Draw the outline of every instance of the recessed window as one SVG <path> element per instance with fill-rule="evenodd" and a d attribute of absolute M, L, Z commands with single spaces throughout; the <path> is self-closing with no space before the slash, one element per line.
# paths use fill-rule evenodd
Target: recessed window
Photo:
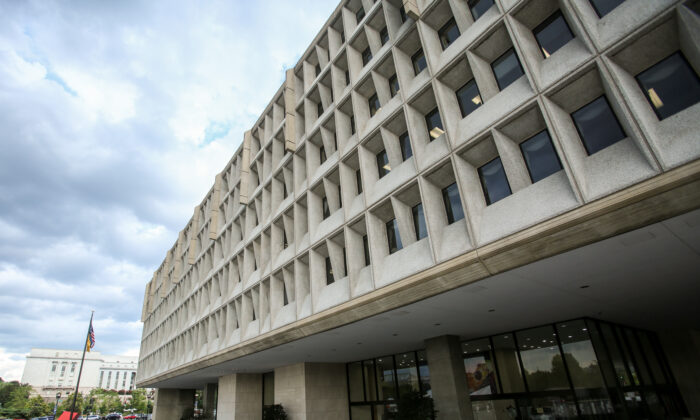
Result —
<path fill-rule="evenodd" d="M 286 286 L 286 285 L 283 280 L 282 282 L 282 286 L 283 290 L 282 289 L 283 299 L 283 306 L 287 306 L 289 303 Z"/>
<path fill-rule="evenodd" d="M 315 67 L 315 73 L 317 77 L 319 76 L 321 72 L 321 68 L 320 64 L 316 64 Z"/>
<path fill-rule="evenodd" d="M 391 97 L 393 97 L 397 94 L 400 89 L 400 88 L 398 80 L 396 73 L 389 78 L 389 85 L 390 89 Z"/>
<path fill-rule="evenodd" d="M 410 138 L 408 132 L 404 132 L 403 134 L 399 136 L 400 148 L 401 148 L 402 156 L 403 160 L 405 161 L 411 157 L 412 157 L 412 150 L 410 142 Z"/>
<path fill-rule="evenodd" d="M 356 12 L 356 18 L 358 23 L 364 18 L 365 14 L 364 8 L 363 7 L 359 7 L 361 8 Z"/>
<path fill-rule="evenodd" d="M 323 197 L 322 200 L 322 209 L 323 219 L 325 219 L 329 217 L 330 215 L 330 209 L 328 203 L 327 197 Z"/>
<path fill-rule="evenodd" d="M 355 122 L 354 115 L 350 117 L 350 121 L 351 135 L 354 135 L 356 132 Z"/>
<path fill-rule="evenodd" d="M 345 78 L 346 86 L 349 85 L 350 85 L 350 79 L 349 70 L 346 70 L 345 73 Z"/>
<path fill-rule="evenodd" d="M 383 150 L 376 154 L 377 167 L 378 167 L 379 178 L 381 178 L 388 174 L 391 170 L 391 167 L 389 163 L 388 156 L 385 150 Z"/>
<path fill-rule="evenodd" d="M 321 101 L 319 99 L 319 102 L 317 104 L 317 115 L 320 117 L 323 113 L 324 111 L 323 106 Z"/>
<path fill-rule="evenodd" d="M 288 242 L 286 234 L 286 232 L 283 227 L 282 231 L 283 233 L 283 249 L 287 249 L 288 247 Z"/>
<path fill-rule="evenodd" d="M 380 37 L 381 43 L 382 45 L 386 44 L 389 40 L 389 35 L 387 27 L 385 26 L 380 32 Z"/>
<path fill-rule="evenodd" d="M 456 95 L 460 108 L 462 117 L 464 118 L 472 112 L 482 104 L 482 99 L 476 83 L 474 79 L 472 79 L 457 90 Z"/>
<path fill-rule="evenodd" d="M 412 207 L 412 211 L 414 228 L 417 240 L 420 240 L 428 236 L 427 230 L 422 203 L 418 203 L 418 204 Z"/>
<path fill-rule="evenodd" d="M 600 18 L 606 15 L 614 9 L 624 2 L 624 0 L 589 0 L 594 9 Z"/>
<path fill-rule="evenodd" d="M 488 205 L 492 204 L 512 194 L 500 157 L 497 157 L 491 161 L 477 169 L 487 204 Z"/>
<path fill-rule="evenodd" d="M 355 172 L 356 181 L 357 189 L 357 193 L 358 195 L 362 193 L 363 190 L 362 185 L 361 173 L 360 169 L 357 169 Z"/>
<path fill-rule="evenodd" d="M 403 248 L 397 222 L 395 218 L 390 220 L 386 224 L 386 230 L 388 241 L 389 249 L 389 253 L 391 254 Z"/>
<path fill-rule="evenodd" d="M 412 61 L 415 74 L 417 75 L 426 68 L 427 64 L 426 61 L 425 56 L 422 49 L 419 49 L 411 58 Z"/>
<path fill-rule="evenodd" d="M 368 64 L 367 63 L 372 59 L 372 54 L 370 48 L 368 47 L 362 52 L 362 56 L 363 66 Z"/>
<path fill-rule="evenodd" d="M 320 163 L 323 164 L 327 159 L 325 148 L 322 144 L 319 149 L 319 153 Z"/>
<path fill-rule="evenodd" d="M 335 134 L 336 133 L 331 133 L 332 137 L 333 135 L 334 152 L 339 150 L 338 147 L 337 138 Z"/>
<path fill-rule="evenodd" d="M 562 167 L 547 130 L 543 130 L 520 144 L 520 148 L 526 163 L 532 183 L 535 183 L 559 171 Z"/>
<path fill-rule="evenodd" d="M 344 30 L 345 29 L 341 28 L 340 35 L 341 40 L 341 44 L 344 44 L 345 42 L 345 37 Z"/>
<path fill-rule="evenodd" d="M 571 114 L 573 120 L 588 154 L 591 155 L 625 138 L 626 136 L 607 100 L 605 96 L 601 96 Z"/>
<path fill-rule="evenodd" d="M 453 183 L 442 189 L 442 196 L 447 216 L 448 224 L 451 224 L 464 218 L 464 214 L 461 202 L 458 188 L 456 183 Z"/>
<path fill-rule="evenodd" d="M 370 115 L 370 117 L 375 115 L 381 107 L 381 106 L 376 93 L 375 92 L 368 100 Z"/>
<path fill-rule="evenodd" d="M 338 187 L 338 199 L 339 207 L 342 208 L 342 189 L 340 185 Z"/>
<path fill-rule="evenodd" d="M 287 186 L 286 188 L 286 184 L 283 180 L 282 182 L 283 194 L 283 199 L 286 199 L 288 195 Z"/>
<path fill-rule="evenodd" d="M 425 118 L 429 136 L 431 141 L 437 138 L 443 134 L 444 130 L 438 108 L 436 107 L 427 114 Z"/>
<path fill-rule="evenodd" d="M 400 16 L 401 20 L 402 23 L 406 21 L 407 19 L 407 15 L 405 9 L 406 8 L 402 5 L 399 9 Z"/>
<path fill-rule="evenodd" d="M 330 259 L 331 258 L 327 256 L 326 258 L 325 256 L 326 279 L 326 284 L 329 285 L 333 283 L 334 283 L 335 279 L 334 280 L 334 275 Z"/>
<path fill-rule="evenodd" d="M 443 50 L 447 48 L 450 45 L 460 36 L 460 32 L 458 28 L 454 18 L 452 18 L 439 29 L 438 33 L 439 37 Z"/>
<path fill-rule="evenodd" d="M 532 31 L 534 35 L 545 59 L 558 50 L 575 37 L 569 27 L 562 13 L 559 10 L 546 19 Z"/>
<path fill-rule="evenodd" d="M 652 108 L 660 120 L 664 119 L 691 106 L 700 101 L 700 80 L 681 52 L 677 52 L 635 76 Z"/>
<path fill-rule="evenodd" d="M 347 267 L 347 261 L 346 248 L 343 248 L 343 266 L 345 275 L 347 276 L 348 272 Z"/>
<path fill-rule="evenodd" d="M 500 90 L 504 89 L 522 76 L 524 73 L 516 53 L 512 47 L 491 64 L 492 68 Z"/>
<path fill-rule="evenodd" d="M 494 4 L 494 0 L 469 0 L 468 5 L 470 9 L 472 15 L 475 21 L 477 20 L 491 8 Z"/>
<path fill-rule="evenodd" d="M 363 239 L 363 245 L 365 262 L 365 266 L 371 265 L 370 264 L 370 257 L 368 241 L 368 236 L 364 235 L 362 239 Z"/>

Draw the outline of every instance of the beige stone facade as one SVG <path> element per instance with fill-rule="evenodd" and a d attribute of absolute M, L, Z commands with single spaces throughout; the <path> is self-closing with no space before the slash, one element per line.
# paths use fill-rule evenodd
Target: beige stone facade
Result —
<path fill-rule="evenodd" d="M 604 15 L 591 0 L 499 0 L 482 10 L 466 0 L 353 0 L 341 3 L 250 130 L 146 286 L 142 316 L 144 325 L 137 384 L 162 389 L 155 401 L 181 401 L 173 389 L 194 389 L 218 382 L 218 419 L 261 418 L 263 399 L 262 373 L 274 371 L 274 402 L 284 404 L 293 419 L 377 418 L 351 399 L 345 363 L 425 348 L 433 398 L 443 418 L 480 418 L 483 398 L 470 398 L 460 358 L 460 341 L 576 318 L 590 317 L 655 332 L 678 331 L 659 335 L 665 348 L 680 358 L 668 361 L 685 404 L 679 411 L 697 415 L 698 385 L 684 376 L 684 366 L 696 366 L 698 360 L 678 350 L 673 337 L 696 337 L 700 315 L 690 296 L 700 293 L 695 277 L 700 249 L 700 103 L 661 119 L 657 100 L 634 78 L 678 51 L 696 77 L 700 66 L 700 20 L 696 3 L 671 0 L 625 1 Z M 575 113 L 602 97 L 621 134 L 613 143 L 592 153 Z M 559 168 L 539 179 L 523 145 L 545 131 Z M 560 12 L 572 38 L 551 54 L 534 34 Z M 496 161 L 507 191 L 496 198 L 486 171 Z M 504 73 L 517 75 L 506 83 L 500 66 L 506 57 L 517 64 Z M 459 99 L 470 83 L 478 89 L 466 105 Z M 583 403 L 576 399 L 575 410 L 581 415 Z M 650 413 L 653 404 L 641 398 Z"/>

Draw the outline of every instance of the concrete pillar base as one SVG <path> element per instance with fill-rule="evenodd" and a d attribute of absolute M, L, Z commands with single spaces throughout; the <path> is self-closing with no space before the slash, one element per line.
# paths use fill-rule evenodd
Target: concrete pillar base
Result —
<path fill-rule="evenodd" d="M 275 369 L 275 404 L 281 404 L 284 408 L 290 419 L 299 420 L 349 420 L 349 410 L 345 364 L 307 363 L 293 364 Z"/>
<path fill-rule="evenodd" d="M 473 415 L 461 351 L 461 345 L 457 336 L 442 336 L 426 340 L 426 353 L 429 365 L 432 393 L 438 420 L 473 420 Z"/>
<path fill-rule="evenodd" d="M 217 420 L 262 420 L 262 374 L 233 374 L 225 376 L 219 378 L 217 413 Z"/>
<path fill-rule="evenodd" d="M 167 389 L 156 389 L 153 413 L 153 420 L 169 420 L 180 419 L 183 413 L 187 409 L 194 409 L 195 390 Z"/>

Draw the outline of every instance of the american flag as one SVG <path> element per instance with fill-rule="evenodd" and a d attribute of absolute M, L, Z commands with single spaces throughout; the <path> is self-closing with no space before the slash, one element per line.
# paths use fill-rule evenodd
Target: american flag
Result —
<path fill-rule="evenodd" d="M 89 327 L 89 328 L 87 340 L 87 351 L 90 352 L 91 348 L 94 348 L 95 344 L 95 336 L 92 324 L 92 320 Z"/>

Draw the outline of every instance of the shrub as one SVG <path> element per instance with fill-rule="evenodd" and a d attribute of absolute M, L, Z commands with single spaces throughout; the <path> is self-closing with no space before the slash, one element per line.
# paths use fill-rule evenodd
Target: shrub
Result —
<path fill-rule="evenodd" d="M 263 420 L 287 420 L 288 418 L 286 413 L 282 405 L 278 404 L 264 407 L 263 414 Z"/>

